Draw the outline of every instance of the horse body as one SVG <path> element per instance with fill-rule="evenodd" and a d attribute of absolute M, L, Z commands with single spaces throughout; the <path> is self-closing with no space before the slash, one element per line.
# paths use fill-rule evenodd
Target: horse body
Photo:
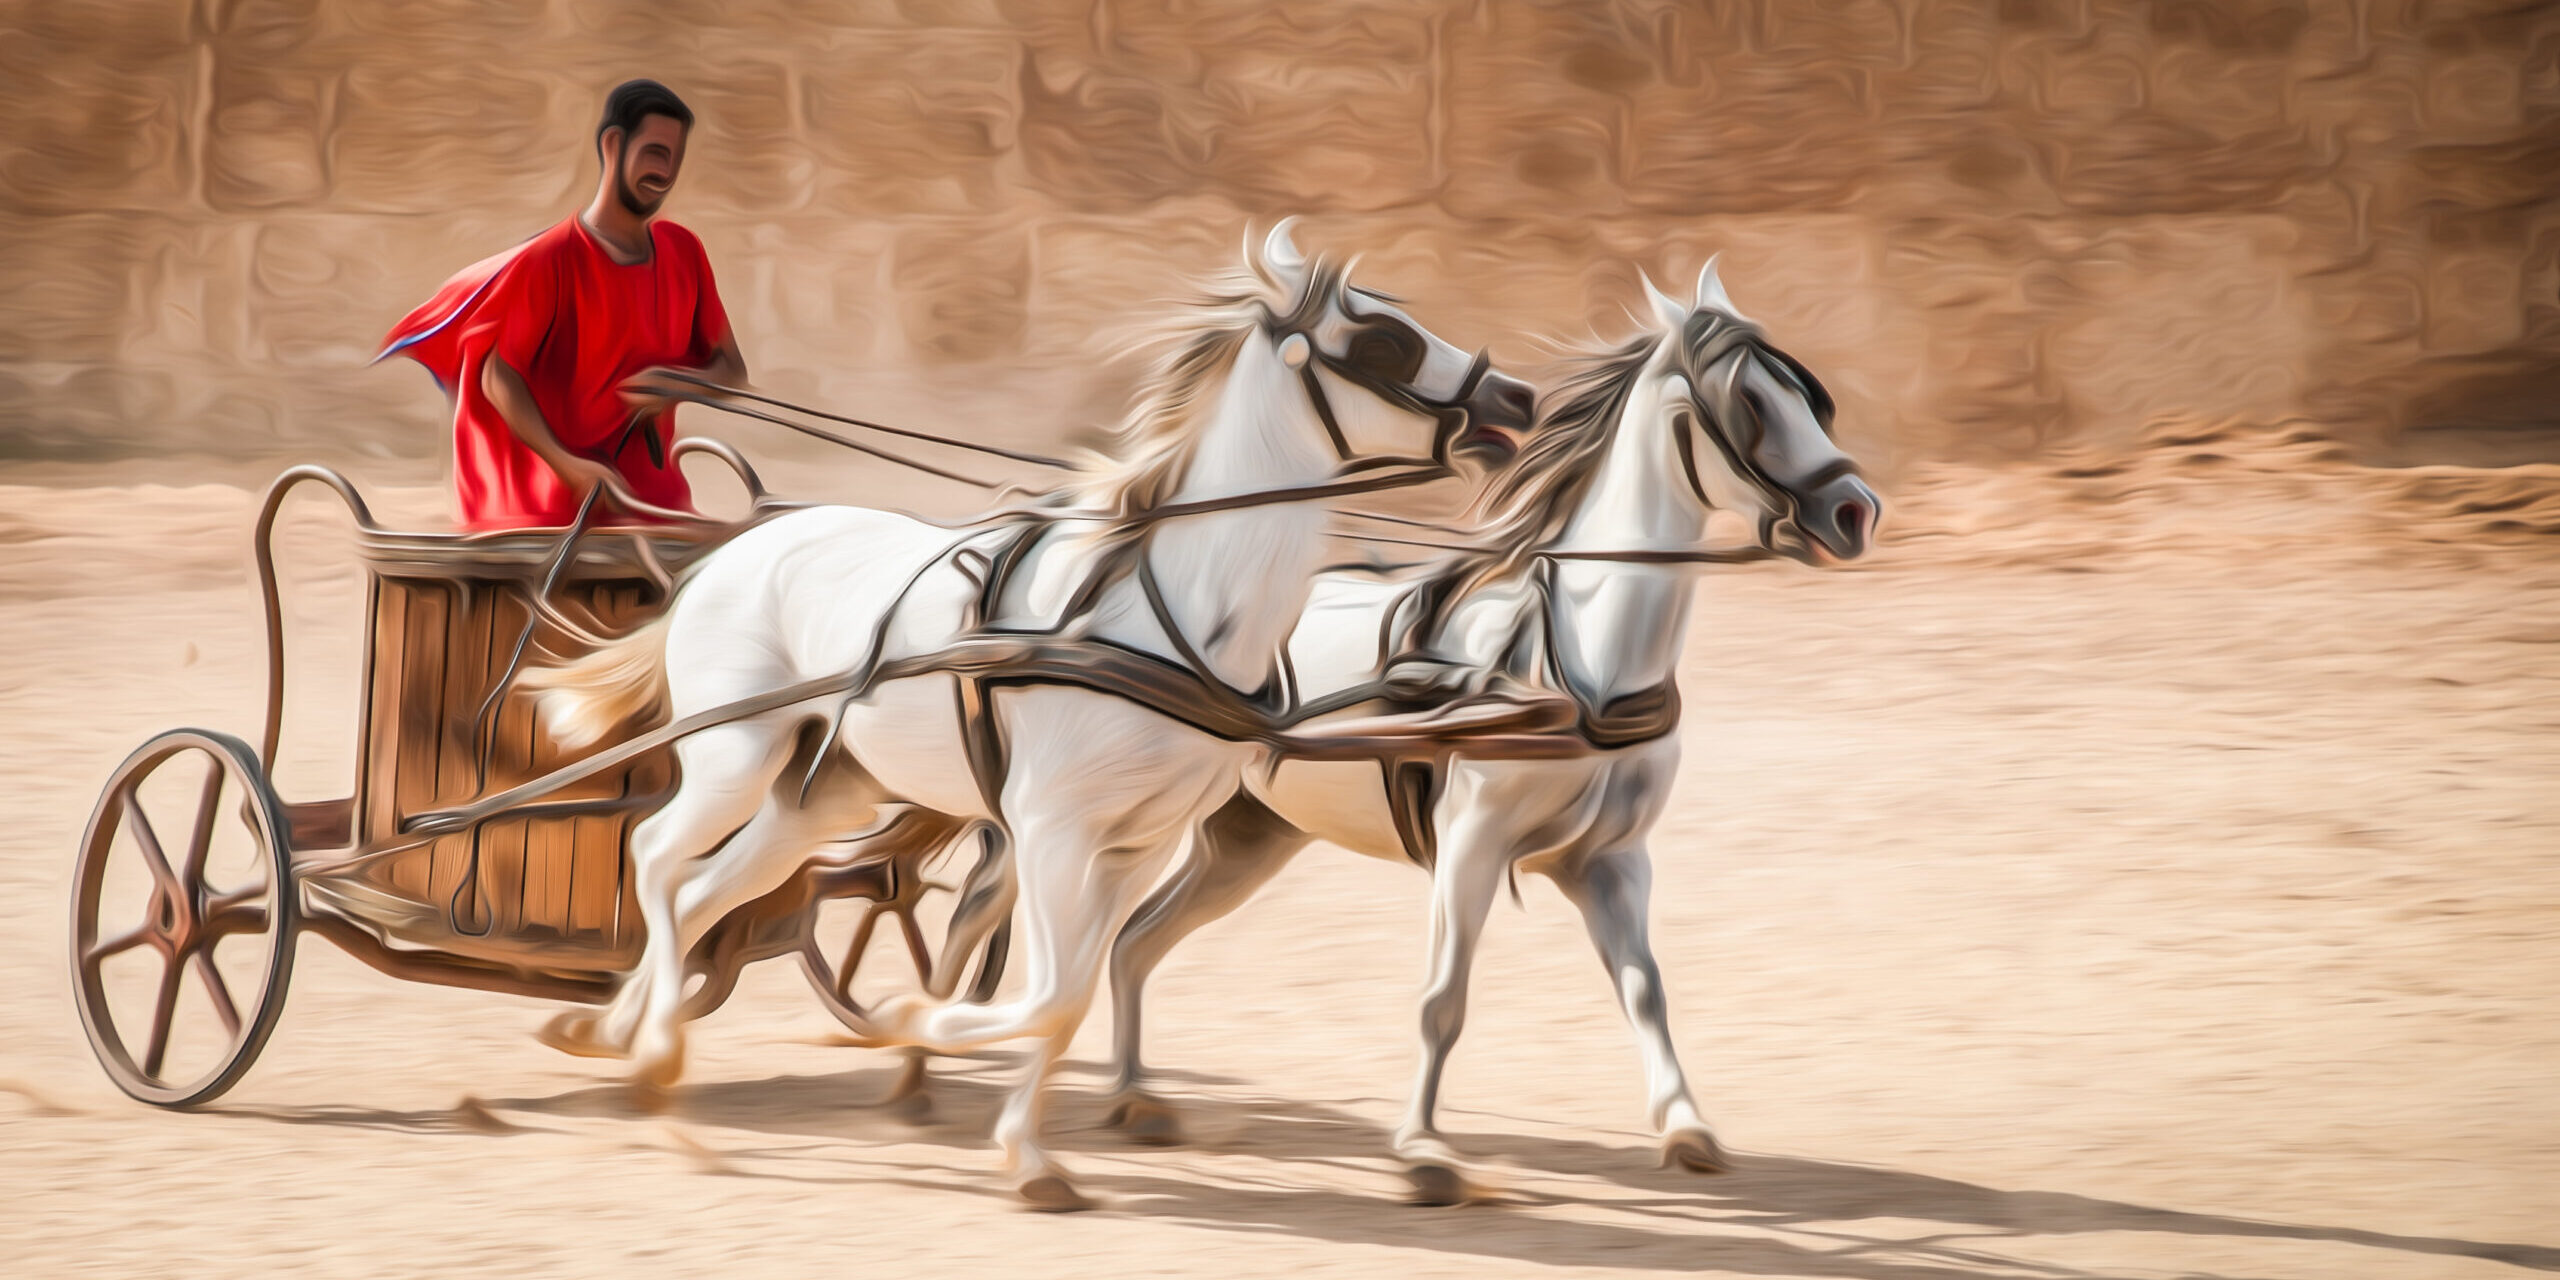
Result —
<path fill-rule="evenodd" d="M 1783 357 L 1756 358 L 1756 339 L 1702 361 L 1694 339 L 1736 322 L 1711 270 L 1701 281 L 1699 312 L 1659 305 L 1666 332 L 1650 351 L 1587 390 L 1580 446 L 1543 420 L 1518 468 L 1527 477 L 1503 571 L 1477 575 L 1423 639 L 1444 661 L 1485 678 L 1499 672 L 1560 687 L 1589 711 L 1672 685 L 1685 641 L 1694 577 L 1688 566 L 1650 558 L 1698 548 L 1714 508 L 1755 519 L 1768 540 L 1785 528 L 1841 559 L 1860 553 L 1876 501 L 1828 439 L 1816 388 L 1799 385 Z M 1669 1035 L 1661 978 L 1646 935 L 1651 868 L 1644 838 L 1665 807 L 1681 754 L 1677 732 L 1557 759 L 1450 758 L 1438 781 L 1428 851 L 1415 849 L 1394 816 L 1382 771 L 1372 764 L 1268 758 L 1248 777 L 1249 792 L 1204 823 L 1190 859 L 1140 910 L 1119 940 L 1112 963 L 1122 1121 L 1157 1137 L 1173 1132 L 1172 1113 L 1143 1091 L 1140 1009 L 1145 978 L 1180 937 L 1240 905 L 1305 845 L 1320 838 L 1377 858 L 1425 857 L 1433 873 L 1429 973 L 1422 1003 L 1422 1060 L 1396 1147 L 1426 1200 L 1463 1195 L 1459 1164 L 1433 1125 L 1440 1075 L 1464 1021 L 1466 986 L 1479 932 L 1494 896 L 1515 867 L 1549 875 L 1581 912 L 1644 1056 L 1650 1120 L 1664 1136 L 1666 1159 L 1706 1171 L 1723 1158 L 1692 1098 Z M 1403 592 L 1370 579 L 1321 578 L 1291 650 L 1303 687 L 1315 694 L 1373 678 Z M 1748 408 L 1758 430 L 1708 421 L 1696 385 L 1709 377 L 1726 380 L 1711 407 L 1729 418 Z"/>
<path fill-rule="evenodd" d="M 1056 515 L 988 603 L 985 560 L 961 552 L 976 537 L 889 513 L 841 508 L 797 513 L 746 533 L 699 564 L 660 623 L 625 647 L 661 650 L 654 664 L 611 650 L 527 680 L 543 692 L 545 720 L 593 736 L 601 708 L 647 701 L 624 685 L 662 679 L 664 711 L 680 718 L 812 678 L 940 652 L 980 626 L 1064 626 L 1072 636 L 1147 653 L 1242 693 L 1265 687 L 1323 553 L 1324 511 L 1313 503 L 1249 499 L 1324 483 L 1376 456 L 1438 456 L 1491 443 L 1486 428 L 1525 426 L 1520 386 L 1431 337 L 1381 300 L 1344 287 L 1339 272 L 1298 259 L 1283 224 L 1256 270 L 1288 300 L 1236 299 L 1227 329 L 1188 346 L 1145 413 L 1137 456 L 1084 494 L 1112 510 Z M 996 1127 L 1019 1189 L 1048 1208 L 1082 1203 L 1037 1144 L 1042 1083 L 1086 1011 L 1109 941 L 1182 838 L 1230 795 L 1262 747 L 1220 739 L 1122 698 L 1071 685 L 1003 686 L 986 695 L 1003 758 L 1000 774 L 982 779 L 954 676 L 888 679 L 847 705 L 816 701 L 704 730 L 678 741 L 681 786 L 668 804 L 634 829 L 629 851 L 647 938 L 640 966 L 591 1028 L 571 1023 L 558 1034 L 565 1047 L 631 1054 L 643 1085 L 667 1084 L 681 1068 L 683 960 L 718 919 L 782 884 L 817 854 L 846 859 L 895 856 L 896 810 L 924 809 L 955 822 L 994 819 L 1009 838 L 1026 989 L 999 1004 L 891 1002 L 874 1011 L 880 1040 L 953 1052 L 1003 1038 L 1039 1037 L 1031 1069 Z M 952 936 L 962 950 L 1010 904 L 1000 897 Z M 1151 511 L 1227 499 L 1245 504 L 1151 519 Z M 1357 383 L 1323 391 L 1310 360 Z M 1345 419 L 1378 434 L 1353 449 Z M 1394 347 L 1391 365 L 1362 354 Z"/>

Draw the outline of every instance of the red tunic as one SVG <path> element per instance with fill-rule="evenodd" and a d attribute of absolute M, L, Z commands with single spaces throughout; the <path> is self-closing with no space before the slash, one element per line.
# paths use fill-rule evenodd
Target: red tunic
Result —
<path fill-rule="evenodd" d="M 571 488 L 511 430 L 480 388 L 482 361 L 493 351 L 521 376 L 554 435 L 570 451 L 612 463 L 640 499 L 662 506 L 690 510 L 690 491 L 668 452 L 674 440 L 673 409 L 635 430 L 608 460 L 632 413 L 616 390 L 628 377 L 653 366 L 701 367 L 730 334 L 703 247 L 692 233 L 664 219 L 650 222 L 651 259 L 627 266 L 614 261 L 575 215 L 514 249 L 468 267 L 391 331 L 384 352 L 417 358 L 455 398 L 454 479 L 461 520 L 471 530 L 561 526 L 571 522 L 585 494 Z"/>

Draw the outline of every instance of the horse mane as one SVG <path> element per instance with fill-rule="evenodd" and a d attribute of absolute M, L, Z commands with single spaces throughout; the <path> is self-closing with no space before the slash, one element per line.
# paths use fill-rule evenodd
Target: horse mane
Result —
<path fill-rule="evenodd" d="M 1109 433 L 1107 443 L 1077 475 L 1050 495 L 1049 499 L 1118 521 L 1167 503 L 1195 447 L 1194 417 L 1214 402 L 1237 353 L 1254 332 L 1266 326 L 1289 328 L 1310 324 L 1341 288 L 1347 269 L 1320 255 L 1308 263 L 1304 285 L 1293 292 L 1256 260 L 1251 270 L 1230 269 L 1195 282 L 1201 293 L 1192 305 L 1174 310 L 1139 331 L 1137 346 L 1146 360 L 1132 410 Z"/>
<path fill-rule="evenodd" d="M 1560 534 L 1569 515 L 1594 478 L 1636 382 L 1663 338 L 1655 331 L 1618 344 L 1566 353 L 1569 371 L 1554 392 L 1542 397 L 1528 441 L 1473 505 L 1478 518 L 1479 548 L 1458 554 L 1438 576 L 1453 583 L 1452 600 L 1525 569 L 1533 552 Z"/>

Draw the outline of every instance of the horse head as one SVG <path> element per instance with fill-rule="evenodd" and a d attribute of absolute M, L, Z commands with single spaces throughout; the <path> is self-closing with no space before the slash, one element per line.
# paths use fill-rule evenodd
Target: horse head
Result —
<path fill-rule="evenodd" d="M 1682 308 L 1645 281 L 1662 327 L 1657 348 L 1629 398 L 1630 413 L 1643 406 L 1665 415 L 1693 492 L 1709 506 L 1753 517 L 1764 548 L 1810 562 L 1853 559 L 1866 551 L 1882 510 L 1880 501 L 1830 435 L 1836 406 L 1826 389 L 1802 363 L 1776 346 L 1734 306 L 1711 257 L 1700 274 L 1693 304 Z"/>
<path fill-rule="evenodd" d="M 1350 284 L 1350 265 L 1309 258 L 1295 244 L 1292 219 L 1283 219 L 1255 249 L 1248 240 L 1246 264 L 1286 302 L 1264 308 L 1263 329 L 1278 359 L 1301 379 L 1340 460 L 1345 463 L 1423 455 L 1444 464 L 1460 460 L 1496 467 L 1514 456 L 1530 425 L 1535 398 L 1528 384 L 1492 368 L 1485 351 L 1466 352 L 1422 327 L 1387 295 Z"/>

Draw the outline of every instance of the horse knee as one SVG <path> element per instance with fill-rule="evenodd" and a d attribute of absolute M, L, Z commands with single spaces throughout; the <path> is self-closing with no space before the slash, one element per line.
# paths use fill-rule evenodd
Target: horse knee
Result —
<path fill-rule="evenodd" d="M 1426 1039 L 1439 1043 L 1452 1042 L 1463 1030 L 1466 1019 L 1466 1003 L 1463 991 L 1449 989 L 1435 992 L 1424 999 L 1421 1010 L 1421 1030 Z"/>

